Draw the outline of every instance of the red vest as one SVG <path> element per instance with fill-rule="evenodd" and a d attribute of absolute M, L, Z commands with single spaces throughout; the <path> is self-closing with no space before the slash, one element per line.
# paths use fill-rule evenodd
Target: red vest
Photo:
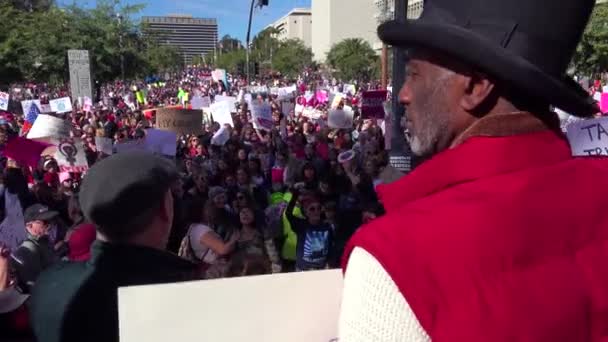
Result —
<path fill-rule="evenodd" d="M 360 247 L 371 253 L 385 268 L 433 341 L 522 341 L 547 342 L 608 341 L 608 209 L 604 205 L 608 188 L 608 159 L 588 158 L 572 158 L 567 142 L 553 132 L 544 132 L 506 137 L 476 137 L 438 155 L 398 182 L 379 188 L 380 197 L 387 211 L 386 215 L 359 230 L 346 248 L 344 266 L 354 247 Z"/>

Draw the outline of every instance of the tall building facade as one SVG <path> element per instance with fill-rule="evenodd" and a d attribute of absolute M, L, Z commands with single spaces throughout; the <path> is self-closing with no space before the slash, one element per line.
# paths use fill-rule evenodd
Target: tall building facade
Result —
<path fill-rule="evenodd" d="M 170 15 L 168 16 L 148 16 L 142 18 L 142 22 L 146 24 L 148 29 L 158 36 L 161 44 L 169 45 L 178 49 L 186 64 L 190 63 L 194 56 L 201 56 L 208 53 L 213 53 L 218 41 L 218 26 L 216 18 L 196 18 L 186 15 Z"/>
<path fill-rule="evenodd" d="M 306 47 L 312 47 L 312 11 L 308 8 L 295 8 L 284 16 L 268 26 L 267 28 L 273 27 L 280 30 L 280 33 L 275 37 L 280 40 L 293 39 L 301 39 Z"/>

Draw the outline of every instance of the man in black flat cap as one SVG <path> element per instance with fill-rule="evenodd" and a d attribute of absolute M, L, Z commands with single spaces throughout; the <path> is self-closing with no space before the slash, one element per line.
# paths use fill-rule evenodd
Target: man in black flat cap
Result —
<path fill-rule="evenodd" d="M 178 177 L 175 167 L 167 160 L 145 153 L 134 152 L 118 154 L 103 160 L 90 169 L 83 182 L 80 194 L 80 204 L 85 217 L 97 226 L 98 241 L 93 244 L 90 261 L 83 263 L 64 262 L 52 267 L 40 276 L 32 293 L 31 306 L 31 319 L 34 332 L 39 342 L 118 341 L 118 318 L 117 287 L 190 280 L 196 277 L 195 265 L 165 251 L 173 219 L 173 202 L 171 187 Z"/>
<path fill-rule="evenodd" d="M 396 183 L 377 188 L 387 214 L 360 229 L 349 242 L 344 257 L 345 276 L 340 319 L 340 341 L 532 341 L 539 342 L 605 341 L 608 337 L 608 309 L 606 293 L 608 286 L 608 214 L 601 189 L 608 189 L 608 160 L 597 158 L 574 158 L 551 105 L 580 117 L 589 117 L 600 111 L 594 101 L 565 74 L 594 6 L 595 0 L 427 0 L 420 20 L 385 23 L 377 29 L 381 39 L 391 45 L 410 48 L 406 79 L 399 92 L 400 102 L 407 107 L 407 124 L 412 152 L 430 159 Z"/>

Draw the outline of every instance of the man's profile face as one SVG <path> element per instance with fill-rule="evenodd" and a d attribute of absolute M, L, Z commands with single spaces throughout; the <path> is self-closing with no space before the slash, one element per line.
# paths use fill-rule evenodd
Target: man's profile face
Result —
<path fill-rule="evenodd" d="M 433 63 L 429 54 L 423 51 L 416 50 L 411 52 L 407 67 L 405 81 L 399 93 L 399 100 L 406 108 L 406 128 L 409 133 L 409 140 L 413 153 L 419 156 L 430 156 L 442 151 L 450 145 L 445 142 L 449 139 L 450 131 L 450 120 L 451 114 L 454 109 L 451 105 L 451 85 L 454 72 Z"/>

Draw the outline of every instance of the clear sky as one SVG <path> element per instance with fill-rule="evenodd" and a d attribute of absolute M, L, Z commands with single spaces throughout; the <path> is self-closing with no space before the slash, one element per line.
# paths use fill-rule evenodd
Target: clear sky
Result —
<path fill-rule="evenodd" d="M 136 0 L 121 0 L 121 3 L 136 4 L 146 4 L 145 9 L 141 12 L 141 16 L 161 16 L 169 14 L 188 14 L 194 17 L 209 18 L 217 18 L 219 27 L 219 37 L 228 34 L 239 39 L 244 43 L 247 29 L 249 11 L 251 0 Z M 311 0 L 269 0 L 269 6 L 262 9 L 255 9 L 252 25 L 252 37 L 269 24 L 280 18 L 296 7 L 311 7 Z M 57 0 L 60 5 L 76 2 L 79 6 L 90 7 L 95 7 L 95 0 Z"/>

